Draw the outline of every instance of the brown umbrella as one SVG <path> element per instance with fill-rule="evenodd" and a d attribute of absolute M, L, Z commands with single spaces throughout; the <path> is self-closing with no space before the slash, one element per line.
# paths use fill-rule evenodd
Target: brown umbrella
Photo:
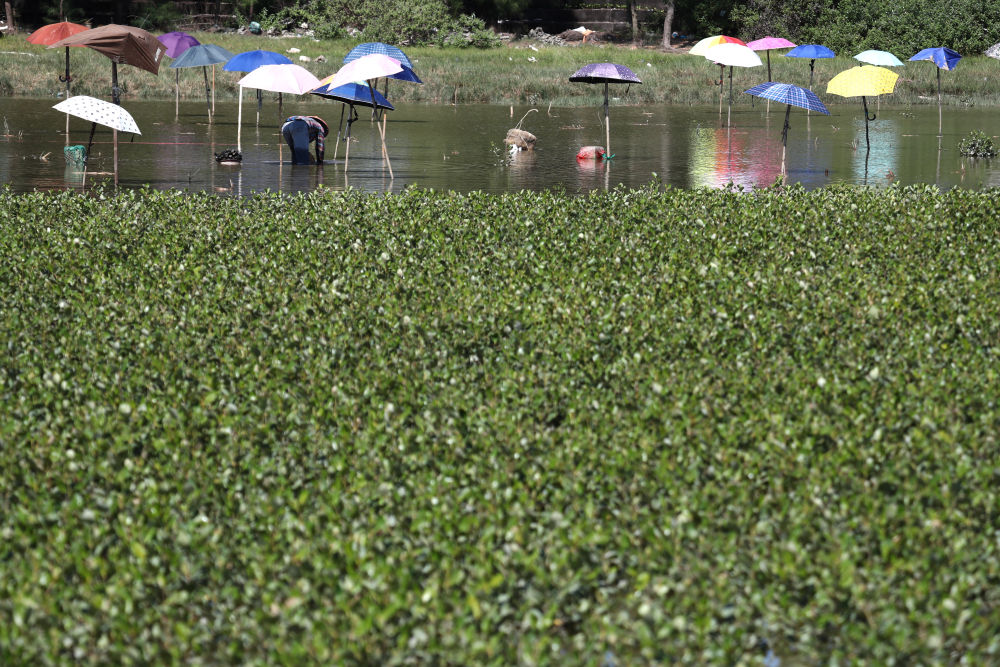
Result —
<path fill-rule="evenodd" d="M 112 101 L 116 104 L 120 104 L 117 70 L 117 64 L 126 64 L 134 66 L 156 75 L 165 52 L 165 47 L 155 36 L 140 28 L 115 24 L 111 24 L 82 32 L 52 44 L 47 48 L 56 48 L 72 46 L 85 46 L 106 55 L 112 62 Z M 113 132 L 115 157 L 117 161 L 117 130 Z"/>

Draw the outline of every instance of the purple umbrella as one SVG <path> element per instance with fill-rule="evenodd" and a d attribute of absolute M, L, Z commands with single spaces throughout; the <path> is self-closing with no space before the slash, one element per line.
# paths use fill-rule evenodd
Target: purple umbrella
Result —
<path fill-rule="evenodd" d="M 568 79 L 572 82 L 595 83 L 604 83 L 604 109 L 606 136 L 605 155 L 610 157 L 610 132 L 608 106 L 609 108 L 608 84 L 612 83 L 641 84 L 642 82 L 632 70 L 626 66 L 610 63 L 592 63 L 581 68 Z"/>
<path fill-rule="evenodd" d="M 166 48 L 166 55 L 171 58 L 176 58 L 189 48 L 201 44 L 198 40 L 185 32 L 175 31 L 157 37 L 158 41 Z"/>

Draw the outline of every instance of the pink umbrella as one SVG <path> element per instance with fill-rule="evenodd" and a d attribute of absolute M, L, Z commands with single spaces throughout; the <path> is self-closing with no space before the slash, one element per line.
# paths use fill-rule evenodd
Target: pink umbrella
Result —
<path fill-rule="evenodd" d="M 344 65 L 334 74 L 322 80 L 316 87 L 323 85 L 332 89 L 354 82 L 366 81 L 372 97 L 374 111 L 375 102 L 374 91 L 371 81 L 402 72 L 403 68 L 399 60 L 380 53 L 372 53 L 356 59 Z M 385 143 L 385 126 L 377 124 L 379 130 L 382 146 L 382 154 L 389 168 L 390 178 L 394 176 Z"/>
<path fill-rule="evenodd" d="M 281 104 L 281 94 L 286 93 L 302 95 L 320 86 L 320 80 L 301 66 L 293 64 L 262 65 L 239 80 L 238 84 L 241 88 L 246 87 L 255 88 L 279 93 L 279 116 Z M 240 136 L 242 112 L 242 90 L 240 91 L 238 113 L 238 146 L 237 150 L 241 150 Z"/>
<path fill-rule="evenodd" d="M 769 51 L 774 49 L 791 48 L 796 47 L 796 44 L 786 39 L 767 36 L 763 38 L 749 42 L 745 45 L 755 51 L 763 50 L 767 52 L 768 77 L 768 81 L 772 81 L 771 74 L 771 69 L 769 55 Z"/>

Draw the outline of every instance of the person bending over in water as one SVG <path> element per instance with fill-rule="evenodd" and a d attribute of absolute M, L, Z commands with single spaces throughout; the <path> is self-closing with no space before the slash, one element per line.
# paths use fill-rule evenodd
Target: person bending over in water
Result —
<path fill-rule="evenodd" d="M 329 127 L 323 119 L 317 116 L 290 116 L 284 123 L 281 129 L 283 137 L 292 151 L 292 164 L 310 164 L 309 143 L 315 142 L 316 162 L 322 164 L 325 151 L 325 138 L 329 132 Z"/>

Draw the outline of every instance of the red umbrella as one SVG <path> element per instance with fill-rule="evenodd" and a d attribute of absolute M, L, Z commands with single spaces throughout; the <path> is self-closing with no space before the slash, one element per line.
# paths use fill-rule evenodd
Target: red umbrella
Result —
<path fill-rule="evenodd" d="M 81 32 L 89 30 L 87 26 L 64 21 L 45 26 L 37 30 L 27 37 L 28 42 L 34 44 L 48 46 Z M 70 83 L 71 79 L 70 72 L 69 47 L 65 48 L 65 77 L 59 77 L 66 85 L 66 97 L 70 98 Z"/>

